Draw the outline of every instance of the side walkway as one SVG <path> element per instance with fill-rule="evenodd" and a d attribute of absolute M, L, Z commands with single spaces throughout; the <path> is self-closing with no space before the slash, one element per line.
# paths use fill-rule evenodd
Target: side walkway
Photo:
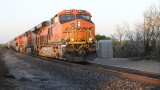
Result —
<path fill-rule="evenodd" d="M 130 59 L 124 58 L 110 58 L 106 59 L 96 59 L 95 61 L 91 61 L 91 62 L 99 64 L 107 65 L 120 67 L 134 69 L 138 70 L 142 70 L 147 71 L 160 73 L 160 62 L 153 61 L 149 60 L 145 60 L 135 61 Z"/>

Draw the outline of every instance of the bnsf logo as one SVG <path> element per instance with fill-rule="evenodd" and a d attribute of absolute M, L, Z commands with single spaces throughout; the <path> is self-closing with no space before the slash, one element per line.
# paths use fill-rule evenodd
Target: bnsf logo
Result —
<path fill-rule="evenodd" d="M 71 30 L 93 30 L 95 28 L 93 27 L 66 27 L 65 29 L 66 31 Z"/>

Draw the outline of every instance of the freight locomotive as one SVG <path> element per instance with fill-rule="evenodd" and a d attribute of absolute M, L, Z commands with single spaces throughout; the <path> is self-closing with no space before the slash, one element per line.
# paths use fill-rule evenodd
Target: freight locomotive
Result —
<path fill-rule="evenodd" d="M 27 53 L 38 55 L 46 57 L 50 57 L 74 62 L 81 61 L 88 61 L 93 60 L 97 57 L 96 46 L 96 41 L 94 37 L 95 35 L 95 25 L 91 19 L 91 14 L 85 10 L 79 10 L 73 9 L 71 10 L 64 10 L 58 13 L 53 17 L 49 20 L 41 23 L 12 40 L 8 43 L 8 48 L 12 48 L 18 52 Z"/>

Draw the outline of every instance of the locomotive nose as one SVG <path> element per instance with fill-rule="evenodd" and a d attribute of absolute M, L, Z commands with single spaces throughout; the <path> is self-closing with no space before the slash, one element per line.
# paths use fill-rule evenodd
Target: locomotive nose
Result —
<path fill-rule="evenodd" d="M 94 24 L 92 23 L 88 23 L 88 21 L 83 20 L 79 19 L 75 21 L 76 25 L 75 23 L 76 30 L 74 32 L 75 37 L 74 35 L 74 40 L 76 40 L 80 42 L 90 42 L 93 40 L 91 38 L 93 37 L 95 33 L 94 30 Z"/>

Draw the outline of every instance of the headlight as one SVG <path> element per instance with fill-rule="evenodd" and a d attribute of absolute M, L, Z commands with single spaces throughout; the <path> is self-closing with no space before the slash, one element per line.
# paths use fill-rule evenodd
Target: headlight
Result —
<path fill-rule="evenodd" d="M 93 38 L 89 38 L 90 42 L 92 39 Z"/>
<path fill-rule="evenodd" d="M 78 27 L 80 27 L 80 21 L 78 21 Z"/>
<path fill-rule="evenodd" d="M 72 41 L 74 41 L 73 37 L 71 40 Z"/>
<path fill-rule="evenodd" d="M 72 10 L 65 10 L 66 13 L 68 13 L 72 12 Z"/>
<path fill-rule="evenodd" d="M 79 13 L 81 13 L 85 12 L 85 10 L 78 10 Z"/>

